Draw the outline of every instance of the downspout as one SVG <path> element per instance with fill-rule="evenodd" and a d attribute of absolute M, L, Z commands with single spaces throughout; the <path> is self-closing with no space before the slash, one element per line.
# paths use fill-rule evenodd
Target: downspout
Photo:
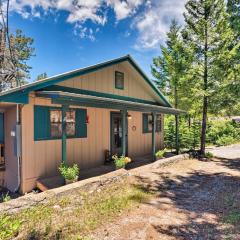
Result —
<path fill-rule="evenodd" d="M 20 114 L 20 106 L 21 105 L 17 104 L 16 109 L 16 146 L 17 152 L 16 150 L 17 160 L 17 186 L 14 192 L 18 192 L 20 188 L 21 180 L 20 164 L 21 158 L 21 142 L 22 136 L 21 131 Z"/>

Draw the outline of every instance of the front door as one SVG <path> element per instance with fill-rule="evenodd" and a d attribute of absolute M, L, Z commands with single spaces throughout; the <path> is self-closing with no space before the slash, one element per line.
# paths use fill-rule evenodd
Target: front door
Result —
<path fill-rule="evenodd" d="M 122 155 L 122 119 L 121 114 L 118 112 L 112 112 L 111 115 L 111 137 L 110 135 L 111 143 L 111 153 L 112 155 L 116 154 L 120 156 Z"/>

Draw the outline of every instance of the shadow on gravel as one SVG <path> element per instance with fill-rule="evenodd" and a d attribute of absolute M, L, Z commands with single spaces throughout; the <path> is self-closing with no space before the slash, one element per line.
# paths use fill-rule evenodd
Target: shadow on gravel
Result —
<path fill-rule="evenodd" d="M 230 168 L 228 169 L 236 170 L 240 170 L 240 158 L 230 159 L 223 158 L 217 157 L 219 158 L 215 158 L 214 160 L 217 164 Z"/>
<path fill-rule="evenodd" d="M 204 171 L 193 171 L 187 176 L 176 176 L 172 179 L 168 178 L 167 175 L 160 173 L 153 173 L 158 176 L 154 180 L 144 177 L 137 177 L 140 183 L 146 191 L 154 192 L 158 197 L 156 201 L 147 203 L 157 208 L 157 209 L 164 208 L 164 205 L 169 204 L 170 208 L 173 205 L 179 212 L 184 212 L 187 218 L 182 225 L 182 223 L 169 225 L 162 224 L 153 226 L 158 232 L 167 236 L 185 240 L 192 239 L 200 240 L 218 239 L 222 239 L 222 234 L 226 231 L 231 231 L 231 226 L 230 226 L 224 230 L 219 228 L 219 226 L 213 219 L 219 220 L 220 216 L 222 216 L 230 210 L 231 206 L 229 206 L 231 199 L 239 198 L 240 186 L 240 177 L 235 177 L 224 173 L 210 174 Z M 171 214 L 171 208 L 170 209 L 168 213 Z M 167 197 L 170 201 L 166 201 Z"/>

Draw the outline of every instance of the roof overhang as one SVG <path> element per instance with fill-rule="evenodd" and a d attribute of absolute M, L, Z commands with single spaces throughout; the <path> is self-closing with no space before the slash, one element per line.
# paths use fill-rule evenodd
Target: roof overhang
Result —
<path fill-rule="evenodd" d="M 0 102 L 10 102 L 26 104 L 29 102 L 29 92 L 44 90 L 45 88 L 56 84 L 69 79 L 100 70 L 106 67 L 109 67 L 115 64 L 118 64 L 126 61 L 130 63 L 143 78 L 148 84 L 158 97 L 159 103 L 164 106 L 171 108 L 172 106 L 157 87 L 153 81 L 151 81 L 134 60 L 130 55 L 127 55 L 122 57 L 114 59 L 94 65 L 87 67 L 75 70 L 58 75 L 38 81 L 34 82 L 12 89 L 0 93 Z"/>
<path fill-rule="evenodd" d="M 116 109 L 121 110 L 125 109 L 133 111 L 148 112 L 154 112 L 159 113 L 179 115 L 180 114 L 186 113 L 187 112 L 181 110 L 172 108 L 155 105 L 140 103 L 128 101 L 121 100 L 108 98 L 92 96 L 82 94 L 78 94 L 66 92 L 56 91 L 39 91 L 41 92 L 37 92 L 37 96 L 52 99 L 52 103 L 55 104 L 77 106 L 94 107 L 101 108 Z"/>

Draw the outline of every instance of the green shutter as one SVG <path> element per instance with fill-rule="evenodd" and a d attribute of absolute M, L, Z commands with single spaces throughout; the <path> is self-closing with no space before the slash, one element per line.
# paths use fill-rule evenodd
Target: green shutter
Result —
<path fill-rule="evenodd" d="M 148 114 L 144 113 L 142 114 L 143 120 L 143 124 L 142 122 L 143 129 L 143 133 L 148 133 Z"/>
<path fill-rule="evenodd" d="M 76 137 L 79 138 L 86 138 L 87 136 L 87 125 L 86 121 L 87 115 L 87 110 L 85 109 L 76 109 Z"/>
<path fill-rule="evenodd" d="M 0 143 L 3 144 L 4 142 L 4 117 L 3 113 L 0 113 Z"/>
<path fill-rule="evenodd" d="M 43 106 L 34 106 L 34 139 L 35 141 L 40 140 L 46 140 L 50 138 L 50 114 L 49 107 Z"/>

